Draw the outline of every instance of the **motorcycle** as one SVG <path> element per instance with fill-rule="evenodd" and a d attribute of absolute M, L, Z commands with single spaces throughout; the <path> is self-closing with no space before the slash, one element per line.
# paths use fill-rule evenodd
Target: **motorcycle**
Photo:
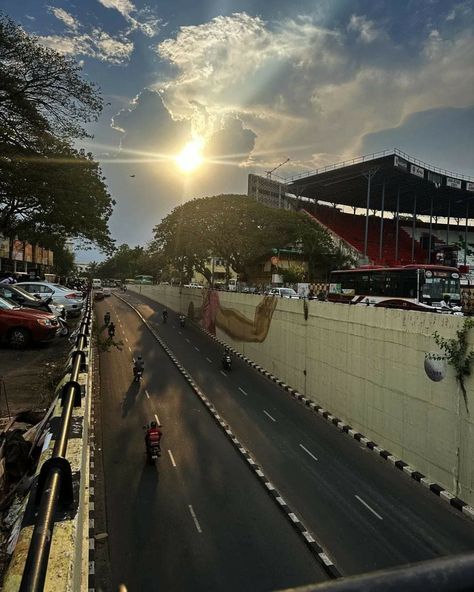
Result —
<path fill-rule="evenodd" d="M 232 359 L 230 355 L 228 354 L 223 355 L 222 364 L 224 370 L 229 372 L 231 371 L 232 363 Z"/>
<path fill-rule="evenodd" d="M 111 318 L 111 317 L 110 313 L 106 313 L 104 316 L 104 325 L 107 326 L 109 325 Z"/>
<path fill-rule="evenodd" d="M 143 373 L 143 369 L 141 368 L 134 368 L 134 382 L 140 382 L 142 378 Z"/>
<path fill-rule="evenodd" d="M 162 315 L 163 323 L 166 324 L 168 316 L 168 315 L 167 311 L 163 311 Z"/>
<path fill-rule="evenodd" d="M 161 454 L 161 447 L 159 441 L 150 441 L 147 436 L 145 439 L 145 444 L 147 460 L 150 464 L 154 464 L 155 462 Z M 144 429 L 149 430 L 149 425 L 145 426 L 144 425 Z"/>
<path fill-rule="evenodd" d="M 184 328 L 185 326 L 185 318 L 182 314 L 179 319 L 180 327 Z"/>
<path fill-rule="evenodd" d="M 69 334 L 70 330 L 68 325 L 65 319 L 61 316 L 60 315 L 57 319 L 60 327 L 59 330 L 59 335 L 62 337 L 67 337 Z"/>

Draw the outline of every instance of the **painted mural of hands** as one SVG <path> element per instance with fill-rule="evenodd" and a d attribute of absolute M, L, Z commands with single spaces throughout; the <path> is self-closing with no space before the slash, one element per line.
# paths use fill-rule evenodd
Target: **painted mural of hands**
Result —
<path fill-rule="evenodd" d="M 249 342 L 263 342 L 267 336 L 270 326 L 273 314 L 277 304 L 277 299 L 272 296 L 265 296 L 255 309 L 254 319 L 252 320 L 247 317 L 239 311 L 234 309 L 219 306 L 215 319 L 215 325 L 225 332 L 236 341 Z"/>

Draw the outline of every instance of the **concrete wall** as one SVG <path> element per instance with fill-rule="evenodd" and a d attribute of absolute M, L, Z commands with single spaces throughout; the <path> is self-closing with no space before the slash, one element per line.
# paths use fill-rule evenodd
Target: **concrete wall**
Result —
<path fill-rule="evenodd" d="M 458 317 L 312 301 L 278 299 L 267 337 L 262 343 L 246 343 L 233 340 L 218 328 L 216 334 L 238 350 L 379 444 L 469 503 L 474 504 L 474 376 L 469 377 L 466 383 L 470 416 L 467 412 L 456 382 L 453 369 L 449 367 L 445 379 L 438 383 L 430 381 L 424 371 L 425 352 L 439 352 L 433 338 L 434 330 L 444 337 L 453 338 L 465 319 Z M 136 286 L 132 288 L 160 302 L 171 309 L 187 313 L 190 301 L 196 309 L 202 303 L 203 291 L 196 289 L 179 289 L 166 286 Z M 254 318 L 256 306 L 262 301 L 262 296 L 219 292 L 220 306 L 237 310 L 250 319 Z M 470 330 L 470 346 L 474 349 L 474 330 Z M 307 321 L 304 312 L 305 304 L 308 308 Z"/>

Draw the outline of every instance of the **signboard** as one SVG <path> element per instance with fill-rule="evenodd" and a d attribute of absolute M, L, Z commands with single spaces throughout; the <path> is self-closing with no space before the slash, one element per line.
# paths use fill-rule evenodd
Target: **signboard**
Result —
<path fill-rule="evenodd" d="M 404 170 L 407 172 L 408 170 L 408 165 L 407 161 L 395 155 L 394 160 L 394 166 L 395 166 Z"/>
<path fill-rule="evenodd" d="M 474 182 L 466 182 L 466 190 L 472 192 L 474 192 Z"/>
<path fill-rule="evenodd" d="M 447 186 L 459 189 L 461 189 L 461 180 L 449 177 L 447 177 L 446 180 L 446 184 Z"/>
<path fill-rule="evenodd" d="M 19 261 L 23 261 L 23 253 L 24 247 L 23 242 L 18 240 L 14 240 L 13 245 L 13 260 Z"/>
<path fill-rule="evenodd" d="M 410 173 L 421 178 L 424 178 L 424 169 L 415 165 L 411 164 L 410 167 Z"/>
<path fill-rule="evenodd" d="M 24 260 L 27 262 L 32 262 L 33 260 L 33 246 L 29 243 L 25 243 L 24 254 Z"/>

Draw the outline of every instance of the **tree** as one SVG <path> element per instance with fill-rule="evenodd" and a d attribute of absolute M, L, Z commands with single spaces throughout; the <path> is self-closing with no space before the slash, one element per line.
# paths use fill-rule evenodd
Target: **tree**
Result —
<path fill-rule="evenodd" d="M 102 106 L 102 101 L 94 85 L 83 80 L 77 63 L 42 45 L 8 18 L 0 15 L 0 231 L 13 242 L 15 235 L 28 240 L 46 240 L 53 235 L 60 241 L 72 236 L 94 243 L 108 252 L 114 247 L 107 227 L 114 203 L 107 191 L 100 168 L 91 155 L 72 147 L 73 139 L 87 137 L 84 125 L 97 118 Z"/>
<path fill-rule="evenodd" d="M 60 246 L 59 245 L 54 248 L 54 271 L 57 275 L 62 276 L 69 276 L 74 274 L 74 266 L 75 260 L 74 253 L 67 249 L 64 245 Z"/>
<path fill-rule="evenodd" d="M 82 79 L 80 75 L 81 67 L 74 60 L 40 44 L 36 38 L 30 36 L 5 15 L 0 17 L 0 142 L 5 146 L 27 148 L 38 152 L 51 135 L 63 139 L 87 137 L 83 124 L 96 120 L 102 108 L 102 100 L 93 84 Z"/>
<path fill-rule="evenodd" d="M 274 249 L 282 248 L 289 244 L 300 244 L 307 255 L 313 259 L 333 256 L 335 248 L 329 233 L 305 214 L 270 208 L 246 196 L 238 195 L 220 195 L 218 196 L 195 199 L 176 208 L 154 228 L 155 239 L 152 248 L 155 252 L 160 253 L 183 275 L 194 268 L 205 276 L 210 283 L 211 273 L 206 264 L 209 257 L 218 256 L 225 260 L 228 281 L 231 266 L 237 273 L 243 273 L 248 265 L 267 255 Z"/>

